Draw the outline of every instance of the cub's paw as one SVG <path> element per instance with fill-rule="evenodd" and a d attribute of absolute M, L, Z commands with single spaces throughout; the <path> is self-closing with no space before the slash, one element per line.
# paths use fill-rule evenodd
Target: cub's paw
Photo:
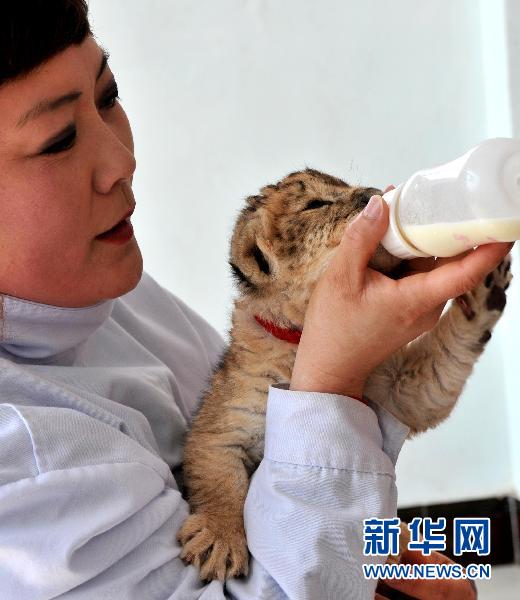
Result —
<path fill-rule="evenodd" d="M 459 296 L 455 299 L 467 321 L 477 321 L 479 325 L 489 326 L 493 326 L 500 316 L 506 304 L 506 291 L 512 279 L 512 275 L 510 270 L 511 262 L 511 256 L 507 255 L 499 265 L 490 273 L 486 277 L 482 283 L 472 290 Z M 483 338 L 492 336 L 488 328 L 482 331 Z"/>
<path fill-rule="evenodd" d="M 183 547 L 181 557 L 185 562 L 190 563 L 199 568 L 201 581 L 209 581 L 215 579 L 222 581 L 228 578 L 236 577 L 248 574 L 249 557 L 244 529 L 241 521 L 210 517 L 202 513 L 195 513 L 188 517 L 177 534 L 177 538 Z"/>

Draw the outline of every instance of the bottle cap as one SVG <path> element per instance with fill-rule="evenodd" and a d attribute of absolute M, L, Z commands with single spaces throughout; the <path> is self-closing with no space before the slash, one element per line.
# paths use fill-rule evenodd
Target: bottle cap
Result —
<path fill-rule="evenodd" d="M 431 255 L 424 253 L 408 242 L 401 233 L 398 224 L 398 216 L 397 211 L 400 195 L 404 184 L 400 184 L 398 187 L 384 194 L 383 198 L 389 207 L 389 226 L 385 235 L 381 241 L 381 245 L 391 254 L 399 258 L 406 259 L 411 259 L 419 257 L 427 257 Z"/>

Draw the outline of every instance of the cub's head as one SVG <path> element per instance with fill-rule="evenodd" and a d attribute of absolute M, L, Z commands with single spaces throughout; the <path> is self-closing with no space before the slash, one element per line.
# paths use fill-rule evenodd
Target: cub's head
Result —
<path fill-rule="evenodd" d="M 259 195 L 251 196 L 246 199 L 246 206 L 240 211 L 232 236 L 229 262 L 242 297 L 252 301 L 256 310 L 267 304 L 277 313 L 282 308 L 277 301 L 290 299 L 300 305 L 303 310 L 315 284 L 328 265 L 347 225 L 366 205 L 372 195 L 382 193 L 379 189 L 352 186 L 337 178 L 312 169 L 306 169 L 289 175 L 275 185 L 268 185 L 261 189 Z M 390 271 L 402 261 L 392 256 L 379 246 L 371 261 L 370 266 L 381 271 Z"/>

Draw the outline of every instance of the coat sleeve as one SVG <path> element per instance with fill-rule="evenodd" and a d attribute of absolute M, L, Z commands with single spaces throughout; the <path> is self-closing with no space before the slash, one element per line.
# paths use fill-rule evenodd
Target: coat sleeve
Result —
<path fill-rule="evenodd" d="M 235 598 L 287 598 L 303 600 L 346 598 L 356 600 L 373 599 L 377 582 L 363 578 L 362 563 L 383 562 L 385 558 L 363 556 L 363 520 L 367 518 L 390 518 L 396 515 L 397 500 L 394 465 L 409 430 L 386 411 L 374 404 L 368 406 L 354 399 L 334 394 L 290 391 L 287 383 L 270 386 L 266 422 L 265 456 L 252 479 L 245 507 L 245 522 L 249 547 L 253 557 L 251 573 L 247 581 L 230 581 L 229 589 Z"/>
<path fill-rule="evenodd" d="M 129 435 L 123 424 L 107 414 L 99 414 L 97 418 L 70 408 L 18 405 L 3 403 L 0 407 L 0 596 L 7 600 L 45 600 L 53 598 L 136 598 L 149 573 L 163 564 L 173 564 L 177 550 L 171 540 L 175 517 L 183 503 L 167 464 Z"/>

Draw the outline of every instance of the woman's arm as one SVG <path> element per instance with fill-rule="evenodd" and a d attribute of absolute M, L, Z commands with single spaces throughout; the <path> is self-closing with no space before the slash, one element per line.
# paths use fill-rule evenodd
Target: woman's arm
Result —
<path fill-rule="evenodd" d="M 182 563 L 175 533 L 189 512 L 165 461 L 138 442 L 143 435 L 112 416 L 84 403 L 85 411 L 44 406 L 0 404 L 0 587 L 5 600 L 32 600 L 56 598 L 121 600 L 148 598 L 181 600 L 234 597 L 238 599 L 328 597 L 312 595 L 314 589 L 332 590 L 319 573 L 343 583 L 345 573 L 354 585 L 372 587 L 359 578 L 360 519 L 367 516 L 392 514 L 395 503 L 393 463 L 406 431 L 390 417 L 381 421 L 386 434 L 382 436 L 375 412 L 357 401 L 337 395 L 288 391 L 282 383 L 270 389 L 265 459 L 254 477 L 246 507 L 246 524 L 252 552 L 251 575 L 246 581 L 228 581 L 226 590 L 218 580 L 206 585 L 200 582 L 198 570 Z"/>
<path fill-rule="evenodd" d="M 188 513 L 167 464 L 140 444 L 126 426 L 111 415 L 98 411 L 98 418 L 74 409 L 2 404 L 0 410 L 0 595 L 7 600 L 35 600 L 59 597 L 74 598 L 152 598 L 152 589 L 166 599 L 174 586 L 190 575 L 177 557 L 179 551 L 174 542 L 174 527 Z"/>

